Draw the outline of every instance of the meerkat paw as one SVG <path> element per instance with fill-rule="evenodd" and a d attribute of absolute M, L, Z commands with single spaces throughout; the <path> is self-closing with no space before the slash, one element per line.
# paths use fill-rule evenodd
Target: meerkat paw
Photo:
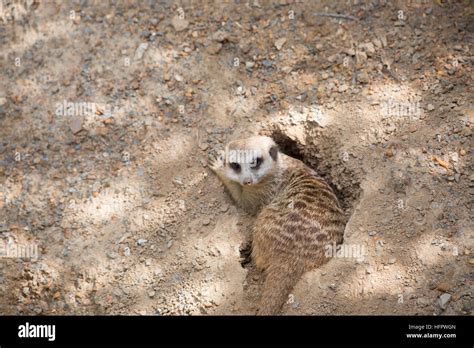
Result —
<path fill-rule="evenodd" d="M 216 172 L 221 171 L 224 167 L 224 162 L 222 156 L 219 155 L 213 159 L 209 161 L 209 167 L 212 171 Z"/>

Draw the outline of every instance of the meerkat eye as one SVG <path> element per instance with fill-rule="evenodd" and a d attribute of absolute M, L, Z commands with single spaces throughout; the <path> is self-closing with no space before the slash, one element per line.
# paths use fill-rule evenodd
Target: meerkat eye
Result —
<path fill-rule="evenodd" d="M 262 163 L 263 162 L 263 158 L 261 157 L 257 157 L 252 163 L 251 165 L 253 169 L 258 169 Z"/>
<path fill-rule="evenodd" d="M 229 163 L 230 169 L 231 167 L 234 171 L 239 172 L 241 168 L 240 164 L 233 162 L 231 163 Z"/>

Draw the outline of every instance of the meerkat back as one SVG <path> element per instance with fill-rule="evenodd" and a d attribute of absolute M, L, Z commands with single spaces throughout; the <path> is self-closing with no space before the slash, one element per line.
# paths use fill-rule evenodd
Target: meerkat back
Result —
<path fill-rule="evenodd" d="M 345 223 L 345 219 L 336 197 L 327 183 L 312 170 L 299 161 L 292 158 L 282 158 L 286 162 L 290 162 L 282 172 L 284 180 L 281 191 L 277 194 L 271 203 L 264 207 L 258 216 L 253 229 L 252 257 L 258 268 L 264 270 L 266 275 L 258 314 L 263 315 L 277 314 L 287 299 L 289 294 L 302 275 L 306 272 L 320 266 L 329 260 L 325 255 L 325 246 L 342 243 Z"/>

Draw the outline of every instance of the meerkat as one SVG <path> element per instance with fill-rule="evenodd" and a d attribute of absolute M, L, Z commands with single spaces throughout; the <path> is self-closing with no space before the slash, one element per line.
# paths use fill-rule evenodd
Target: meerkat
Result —
<path fill-rule="evenodd" d="M 227 144 L 224 153 L 210 163 L 210 168 L 224 184 L 236 204 L 248 212 L 257 215 L 252 231 L 251 256 L 258 269 L 264 271 L 265 276 L 261 299 L 258 309 L 257 315 L 271 315 L 278 314 L 293 288 L 304 273 L 322 265 L 329 260 L 325 248 L 342 243 L 345 225 L 345 217 L 337 198 L 330 186 L 312 169 L 299 160 L 281 153 L 272 138 L 264 136 L 254 136 L 249 138 L 236 140 Z"/>

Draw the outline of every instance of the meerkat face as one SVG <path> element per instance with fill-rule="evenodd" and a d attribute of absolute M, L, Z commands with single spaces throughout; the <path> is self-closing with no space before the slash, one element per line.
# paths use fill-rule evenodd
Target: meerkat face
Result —
<path fill-rule="evenodd" d="M 277 146 L 271 138 L 262 136 L 257 136 L 233 141 L 226 146 L 225 161 L 225 171 L 228 178 L 243 185 L 248 186 L 258 184 L 265 178 L 273 174 L 278 163 L 278 150 Z"/>

